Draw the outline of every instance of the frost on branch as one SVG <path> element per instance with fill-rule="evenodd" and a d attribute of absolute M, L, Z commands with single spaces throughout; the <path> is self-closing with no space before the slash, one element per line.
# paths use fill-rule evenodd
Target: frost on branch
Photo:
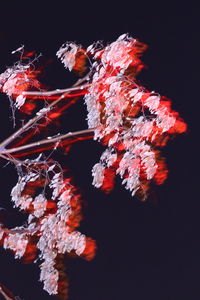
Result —
<path fill-rule="evenodd" d="M 15 206 L 29 214 L 27 226 L 14 228 L 9 230 L 0 227 L 0 237 L 3 238 L 3 245 L 6 250 L 8 248 L 15 252 L 15 257 L 19 258 L 26 254 L 27 244 L 34 245 L 33 251 L 40 250 L 39 258 L 43 261 L 40 265 L 40 279 L 44 284 L 44 289 L 50 294 L 56 294 L 60 291 L 58 289 L 59 283 L 59 272 L 56 267 L 56 260 L 58 255 L 73 252 L 79 256 L 81 255 L 87 257 L 87 255 L 91 256 L 92 251 L 94 255 L 95 243 L 83 234 L 76 230 L 79 225 L 81 218 L 80 196 L 69 178 L 65 178 L 62 171 L 57 163 L 53 161 L 48 162 L 40 161 L 40 156 L 39 159 L 31 160 L 25 160 L 26 164 L 26 168 L 19 176 L 18 182 L 13 188 L 11 192 L 11 196 Z M 90 251 L 88 252 L 87 242 L 90 246 Z"/>
<path fill-rule="evenodd" d="M 145 197 L 151 179 L 155 179 L 155 182 L 159 183 L 163 182 L 167 175 L 166 168 L 160 156 L 159 151 L 155 149 L 164 146 L 171 135 L 184 132 L 186 129 L 186 125 L 181 119 L 178 114 L 172 110 L 170 101 L 156 93 L 149 91 L 136 81 L 136 75 L 144 67 L 139 57 L 146 48 L 146 46 L 135 39 L 124 34 L 111 44 L 95 52 L 92 58 L 94 59 L 93 67 L 93 75 L 90 81 L 89 91 L 85 96 L 85 102 L 87 106 L 88 114 L 87 118 L 89 128 L 95 128 L 95 133 L 94 138 L 99 140 L 108 147 L 100 159 L 101 162 L 97 164 L 93 167 L 92 174 L 94 178 L 93 183 L 94 186 L 104 188 L 108 179 L 105 175 L 109 170 L 114 178 L 115 174 L 119 174 L 123 180 L 122 183 L 132 192 L 132 196 L 137 191 Z M 163 177 L 160 181 L 158 176 Z M 113 155 L 115 155 L 115 159 L 113 161 Z M 111 185 L 109 189 L 113 189 Z"/>

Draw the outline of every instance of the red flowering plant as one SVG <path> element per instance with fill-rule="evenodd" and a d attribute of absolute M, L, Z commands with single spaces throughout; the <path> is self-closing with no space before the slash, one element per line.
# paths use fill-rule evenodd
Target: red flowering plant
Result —
<path fill-rule="evenodd" d="M 130 190 L 132 197 L 136 193 L 142 201 L 146 199 L 151 181 L 161 185 L 167 177 L 167 168 L 164 160 L 159 151 L 166 143 L 170 137 L 186 131 L 186 125 L 177 112 L 171 110 L 171 101 L 153 91 L 149 91 L 136 80 L 136 76 L 144 66 L 140 59 L 141 55 L 146 48 L 144 44 L 124 33 L 114 42 L 104 47 L 99 43 L 91 45 L 86 49 L 74 43 L 65 43 L 56 54 L 68 70 L 74 70 L 82 77 L 70 88 L 48 91 L 43 89 L 37 78 L 39 72 L 32 67 L 33 63 L 25 65 L 21 61 L 0 75 L 0 85 L 1 91 L 9 96 L 13 108 L 32 116 L 25 124 L 0 144 L 0 157 L 13 163 L 18 173 L 18 182 L 11 190 L 11 199 L 16 207 L 28 214 L 27 226 L 16 227 L 12 229 L 5 228 L 3 224 L 0 225 L 0 239 L 4 248 L 13 250 L 16 258 L 27 257 L 35 260 L 38 254 L 41 261 L 40 268 L 40 279 L 44 284 L 44 289 L 50 294 L 61 294 L 67 290 L 67 283 L 63 284 L 63 273 L 60 261 L 64 254 L 82 256 L 88 259 L 93 258 L 96 246 L 94 241 L 78 231 L 81 218 L 80 194 L 73 184 L 64 167 L 50 156 L 44 158 L 43 151 L 50 149 L 55 150 L 59 147 L 67 147 L 78 140 L 93 139 L 98 141 L 107 147 L 100 157 L 100 161 L 92 167 L 93 185 L 107 192 L 111 191 L 114 185 L 115 177 L 119 174 L 126 189 Z M 68 107 L 77 101 L 81 96 L 84 100 L 88 113 L 87 117 L 88 129 L 56 135 L 37 141 L 28 142 L 34 137 L 55 120 L 59 118 Z M 44 104 L 42 108 L 36 105 L 36 99 L 42 99 Z"/>

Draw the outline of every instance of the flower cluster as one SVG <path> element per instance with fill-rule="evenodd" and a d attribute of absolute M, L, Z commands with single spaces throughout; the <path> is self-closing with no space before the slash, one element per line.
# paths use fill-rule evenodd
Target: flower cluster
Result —
<path fill-rule="evenodd" d="M 74 43 L 70 43 L 66 42 L 68 43 L 63 44 L 61 48 L 58 50 L 56 54 L 57 56 L 61 61 L 64 64 L 65 68 L 69 69 L 70 72 L 72 69 L 80 74 L 82 74 L 86 69 L 85 65 L 86 61 L 86 52 L 81 46 L 77 45 Z"/>
<path fill-rule="evenodd" d="M 11 196 L 15 206 L 29 214 L 27 225 L 26 227 L 17 227 L 11 230 L 7 230 L 1 227 L 0 232 L 0 236 L 3 240 L 3 247 L 15 251 L 15 257 L 19 258 L 26 254 L 28 244 L 36 243 L 32 251 L 40 250 L 39 258 L 43 261 L 40 266 L 41 271 L 40 280 L 44 282 L 44 289 L 50 294 L 56 294 L 60 291 L 58 289 L 59 283 L 59 272 L 56 268 L 56 259 L 58 255 L 73 252 L 78 256 L 82 255 L 89 259 L 94 255 L 95 245 L 94 241 L 88 238 L 75 229 L 80 225 L 81 215 L 80 196 L 71 182 L 69 178 L 63 178 L 63 174 L 55 162 L 46 163 L 38 159 L 34 160 L 26 160 L 26 173 L 20 175 L 17 183 L 13 188 L 11 192 Z"/>
<path fill-rule="evenodd" d="M 119 174 L 123 180 L 122 182 L 131 192 L 133 196 L 137 190 L 145 196 L 150 180 L 154 178 L 157 183 L 161 181 L 157 178 L 162 177 L 163 182 L 167 175 L 166 168 L 160 155 L 156 147 L 164 146 L 170 135 L 177 133 L 183 133 L 186 129 L 186 125 L 181 119 L 178 114 L 171 109 L 170 101 L 161 96 L 157 93 L 149 91 L 136 81 L 136 74 L 143 68 L 143 64 L 139 58 L 146 46 L 125 34 L 114 42 L 102 49 L 94 52 L 93 57 L 95 61 L 92 66 L 93 74 L 90 80 L 90 86 L 85 97 L 88 113 L 87 119 L 89 128 L 94 128 L 95 133 L 94 138 L 99 140 L 109 148 L 101 155 L 100 162 L 93 167 L 92 173 L 94 178 L 93 185 L 98 188 L 100 187 L 105 190 L 111 190 L 114 181 L 109 178 Z M 105 182 L 109 180 L 111 184 Z"/>
<path fill-rule="evenodd" d="M 40 84 L 36 77 L 38 71 L 34 70 L 31 69 L 31 64 L 25 65 L 18 63 L 12 67 L 8 68 L 4 73 L 0 74 L 0 90 L 4 93 L 5 93 L 11 98 L 15 100 L 15 104 L 16 108 L 20 108 L 24 105 L 26 98 L 23 92 L 24 92 L 31 88 L 39 88 Z"/>

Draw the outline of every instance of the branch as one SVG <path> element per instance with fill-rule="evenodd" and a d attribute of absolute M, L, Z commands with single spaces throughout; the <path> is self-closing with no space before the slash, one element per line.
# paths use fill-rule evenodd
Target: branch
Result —
<path fill-rule="evenodd" d="M 81 90 L 88 86 L 88 84 L 85 84 L 85 85 L 74 87 L 73 87 L 69 89 L 67 89 L 68 91 L 60 96 L 57 100 L 53 101 L 50 105 L 48 105 L 44 111 L 38 114 L 33 118 L 30 120 L 23 126 L 13 134 L 1 143 L 0 144 L 0 149 L 4 148 L 25 131 L 30 128 L 30 126 L 42 118 L 47 112 L 48 111 L 64 98 L 70 91 L 73 91 L 70 89 L 77 90 Z"/>
<path fill-rule="evenodd" d="M 95 129 L 84 129 L 86 130 L 82 130 L 71 133 L 73 132 L 71 132 L 61 135 L 57 136 L 53 138 L 49 137 L 49 138 L 28 144 L 21 146 L 9 149 L 6 149 L 0 152 L 1 156 L 25 150 L 35 147 L 39 147 L 43 145 L 54 144 L 59 143 L 63 140 L 65 140 L 69 138 L 80 136 L 86 134 L 93 134 L 94 130 Z"/>
<path fill-rule="evenodd" d="M 0 285 L 0 295 L 1 293 L 3 297 L 7 300 L 16 300 L 15 296 L 13 295 L 11 291 L 10 291 L 1 284 Z"/>
<path fill-rule="evenodd" d="M 45 92 L 37 91 L 25 91 L 21 94 L 24 96 L 33 96 L 46 97 L 59 94 L 67 93 L 67 94 L 73 91 L 77 91 L 78 90 L 86 88 L 84 87 L 86 86 L 83 86 L 79 87 L 73 87 L 65 89 L 58 89 L 50 91 L 43 91 Z"/>
<path fill-rule="evenodd" d="M 17 158 L 27 156 L 33 154 L 40 153 L 48 150 L 52 150 L 53 146 L 54 145 L 48 144 L 47 145 L 39 148 L 34 148 L 29 150 L 25 152 L 21 152 L 13 155 L 9 154 L 8 154 L 10 158 L 11 157 Z M 63 147 L 71 145 L 79 141 L 90 140 L 88 139 L 93 139 L 93 133 L 91 133 L 91 135 L 82 136 L 76 137 L 73 139 L 67 140 L 63 140 L 60 144 L 58 141 L 54 147 L 54 150 L 58 148 L 59 147 Z M 8 157 L 8 156 L 5 155 L 5 157 Z M 1 153 L 0 156 L 2 157 Z M 8 158 L 7 160 L 9 160 Z"/>

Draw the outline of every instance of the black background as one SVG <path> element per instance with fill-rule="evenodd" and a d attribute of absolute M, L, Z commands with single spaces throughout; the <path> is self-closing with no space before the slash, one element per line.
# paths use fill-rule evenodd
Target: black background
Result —
<path fill-rule="evenodd" d="M 170 171 L 168 179 L 164 185 L 153 189 L 146 202 L 142 203 L 131 197 L 118 182 L 112 194 L 106 195 L 92 187 L 91 168 L 98 160 L 104 147 L 92 141 L 87 141 L 75 144 L 68 156 L 63 157 L 63 163 L 70 167 L 75 183 L 80 189 L 88 204 L 84 209 L 85 217 L 79 230 L 97 241 L 98 248 L 96 256 L 92 261 L 88 262 L 78 258 L 67 262 L 67 269 L 70 280 L 70 289 L 69 300 L 116 300 L 120 299 L 153 300 L 196 300 L 200 299 L 200 236 L 199 232 L 200 226 L 199 209 L 200 211 L 199 182 L 198 120 L 199 116 L 199 16 L 198 1 L 183 2 L 175 1 L 171 4 L 162 1 L 158 4 L 147 2 L 122 1 L 113 3 L 93 2 L 90 6 L 84 2 L 53 1 L 53 4 L 40 2 L 1 5 L 0 20 L 0 71 L 13 64 L 16 59 L 9 53 L 23 44 L 27 50 L 35 50 L 52 61 L 48 68 L 48 88 L 68 87 L 74 80 L 74 76 L 67 72 L 56 58 L 55 53 L 65 41 L 74 41 L 86 47 L 97 40 L 103 40 L 105 45 L 124 33 L 128 33 L 132 36 L 149 45 L 143 59 L 148 68 L 138 77 L 147 88 L 173 99 L 173 109 L 179 112 L 188 125 L 188 132 L 172 141 L 163 150 Z M 39 268 L 37 264 L 23 265 L 20 260 L 15 260 L 11 252 L 0 249 L 0 282 L 24 300 L 43 299 L 56 299 L 43 291 L 39 278 Z M 14 169 L 1 162 L 1 206 L 7 209 L 10 225 L 19 225 L 23 219 L 11 206 L 9 193 L 17 178 Z M 71 108 L 65 116 L 67 121 L 59 131 L 63 133 L 86 128 L 86 111 L 83 101 Z M 11 112 L 8 99 L 1 95 L 0 132 L 1 139 L 5 138 L 12 131 Z"/>

